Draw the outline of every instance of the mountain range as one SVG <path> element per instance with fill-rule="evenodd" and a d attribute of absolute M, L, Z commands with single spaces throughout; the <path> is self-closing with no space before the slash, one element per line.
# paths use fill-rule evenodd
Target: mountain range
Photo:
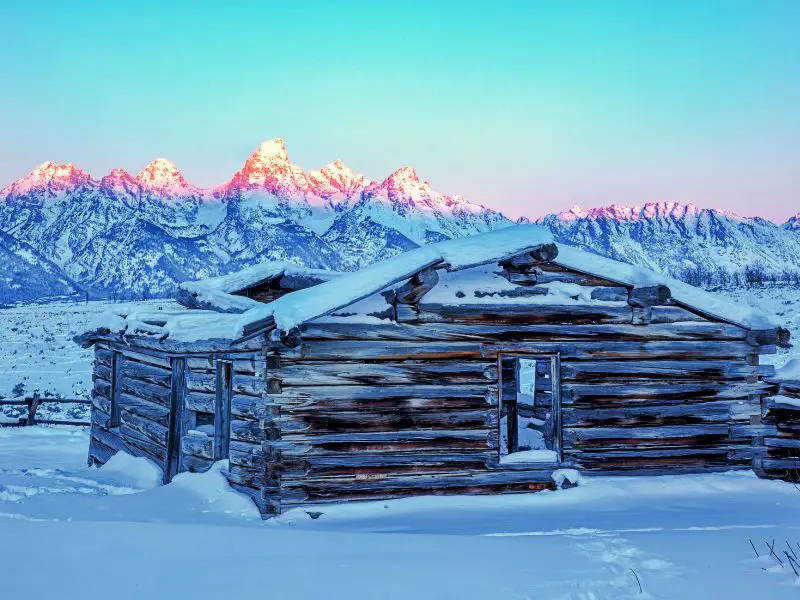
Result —
<path fill-rule="evenodd" d="M 514 222 L 499 212 L 434 190 L 409 167 L 400 168 L 381 181 L 372 181 L 337 160 L 316 171 L 306 171 L 290 162 L 284 141 L 280 137 L 263 143 L 227 182 L 206 190 L 190 184 L 175 165 L 164 159 L 153 160 L 136 176 L 117 168 L 98 180 L 71 164 L 45 163 L 0 191 L 0 304 L 75 294 L 127 298 L 143 298 L 170 295 L 180 281 L 217 275 L 274 258 L 318 268 L 351 270 L 424 244 L 504 227 Z M 669 202 L 630 208 L 618 206 L 584 211 L 578 208 L 539 219 L 560 239 L 621 260 L 664 271 L 690 282 L 709 286 L 742 283 L 765 278 L 793 279 L 800 270 L 800 215 L 779 226 L 760 218 L 744 218 L 725 212 Z"/>

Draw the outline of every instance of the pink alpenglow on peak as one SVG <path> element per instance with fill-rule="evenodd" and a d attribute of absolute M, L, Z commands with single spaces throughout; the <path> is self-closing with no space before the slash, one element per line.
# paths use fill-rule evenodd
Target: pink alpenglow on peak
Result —
<path fill-rule="evenodd" d="M 686 204 L 662 201 L 663 202 L 650 202 L 639 205 L 629 206 L 614 204 L 604 207 L 584 209 L 577 205 L 557 215 L 558 220 L 565 222 L 586 219 L 592 220 L 605 219 L 619 221 L 634 221 L 644 219 L 656 219 L 667 218 L 675 220 L 693 218 L 701 218 L 705 215 L 720 215 L 734 220 L 743 218 L 727 210 L 700 208 L 690 203 Z"/>
<path fill-rule="evenodd" d="M 27 175 L 1 190 L 4 195 L 23 194 L 35 191 L 45 190 L 54 195 L 61 192 L 69 192 L 91 181 L 89 174 L 70 163 L 58 164 L 52 161 L 47 161 L 33 170 Z"/>
<path fill-rule="evenodd" d="M 303 169 L 290 163 L 283 138 L 275 138 L 261 144 L 257 150 L 247 159 L 242 169 L 236 173 L 226 188 L 240 191 L 256 189 L 263 190 L 280 197 L 295 197 L 304 196 L 309 190 L 308 178 Z"/>
<path fill-rule="evenodd" d="M 140 183 L 126 170 L 121 168 L 115 168 L 100 180 L 100 186 L 104 189 L 114 191 L 137 192 L 140 187 Z"/>
<path fill-rule="evenodd" d="M 144 169 L 136 175 L 136 179 L 144 189 L 150 190 L 161 194 L 170 195 L 190 194 L 195 193 L 197 189 L 186 181 L 182 174 L 175 164 L 165 159 L 155 159 L 146 165 Z"/>
<path fill-rule="evenodd" d="M 322 198 L 329 198 L 339 195 L 350 197 L 358 194 L 369 186 L 372 182 L 363 175 L 352 170 L 342 161 L 338 159 L 317 171 L 308 171 L 308 178 L 316 195 Z"/>

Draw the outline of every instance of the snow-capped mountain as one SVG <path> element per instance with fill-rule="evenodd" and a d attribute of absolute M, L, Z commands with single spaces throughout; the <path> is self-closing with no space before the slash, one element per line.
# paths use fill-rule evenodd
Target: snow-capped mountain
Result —
<path fill-rule="evenodd" d="M 409 168 L 400 169 L 381 182 L 373 182 L 337 160 L 315 171 L 307 171 L 291 163 L 284 141 L 278 138 L 262 143 L 229 181 L 210 189 L 200 189 L 186 180 L 176 165 L 162 158 L 152 161 L 134 177 L 124 169 L 115 169 L 98 180 L 71 164 L 44 163 L 29 174 L 0 191 L 0 230 L 11 240 L 28 245 L 62 272 L 62 277 L 96 293 L 134 297 L 168 294 L 182 280 L 219 274 L 267 259 L 280 259 L 320 268 L 352 269 L 430 241 L 481 232 L 512 223 L 501 214 L 457 197 L 436 193 Z M 0 260 L 0 277 L 13 268 L 11 259 Z M 3 238 L 0 242 L 7 255 L 11 242 Z"/>
<path fill-rule="evenodd" d="M 30 246 L 0 231 L 0 306 L 21 302 L 33 301 L 46 297 L 75 296 L 79 291 L 78 287 L 66 277 L 61 268 L 40 255 Z"/>
<path fill-rule="evenodd" d="M 583 210 L 578 207 L 539 220 L 549 227 L 557 238 L 614 258 L 661 271 L 694 284 L 706 286 L 743 284 L 765 278 L 794 281 L 800 278 L 800 232 L 796 220 L 780 227 L 762 218 L 744 218 L 729 212 L 667 202 L 630 207 L 615 205 L 603 208 Z"/>

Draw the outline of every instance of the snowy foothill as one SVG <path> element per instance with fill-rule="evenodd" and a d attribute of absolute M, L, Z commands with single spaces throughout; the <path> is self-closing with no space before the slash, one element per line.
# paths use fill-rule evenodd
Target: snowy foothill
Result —
<path fill-rule="evenodd" d="M 749 472 L 685 476 L 592 478 L 570 470 L 553 475 L 578 486 L 558 491 L 497 496 L 421 497 L 387 501 L 325 505 L 291 510 L 271 521 L 262 521 L 248 499 L 231 490 L 222 474 L 224 461 L 205 474 L 180 474 L 170 485 L 161 485 L 158 469 L 144 459 L 118 455 L 101 468 L 85 466 L 87 431 L 76 428 L 0 428 L 0 560 L 4 597 L 45 599 L 234 598 L 245 600 L 270 596 L 282 598 L 487 599 L 550 598 L 584 599 L 754 597 L 797 598 L 798 581 L 785 560 L 783 568 L 770 556 L 767 544 L 796 545 L 800 540 L 800 492 L 793 484 L 759 479 Z"/>

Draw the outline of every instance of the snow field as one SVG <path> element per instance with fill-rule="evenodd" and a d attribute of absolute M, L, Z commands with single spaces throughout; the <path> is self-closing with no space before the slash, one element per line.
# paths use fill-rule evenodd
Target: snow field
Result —
<path fill-rule="evenodd" d="M 38 427 L 0 430 L 0 563 L 5 597 L 41 599 L 218 598 L 328 598 L 589 599 L 750 597 L 797 598 L 799 582 L 790 569 L 769 558 L 766 543 L 800 543 L 800 491 L 788 483 L 759 480 L 751 473 L 633 478 L 585 478 L 577 488 L 553 492 L 500 496 L 427 497 L 296 509 L 264 523 L 248 500 L 229 489 L 221 472 L 224 462 L 205 474 L 183 474 L 168 486 L 159 486 L 159 471 L 145 460 L 119 455 L 101 469 L 85 467 L 88 433 L 77 428 Z M 761 553 L 755 557 L 750 539 Z"/>

